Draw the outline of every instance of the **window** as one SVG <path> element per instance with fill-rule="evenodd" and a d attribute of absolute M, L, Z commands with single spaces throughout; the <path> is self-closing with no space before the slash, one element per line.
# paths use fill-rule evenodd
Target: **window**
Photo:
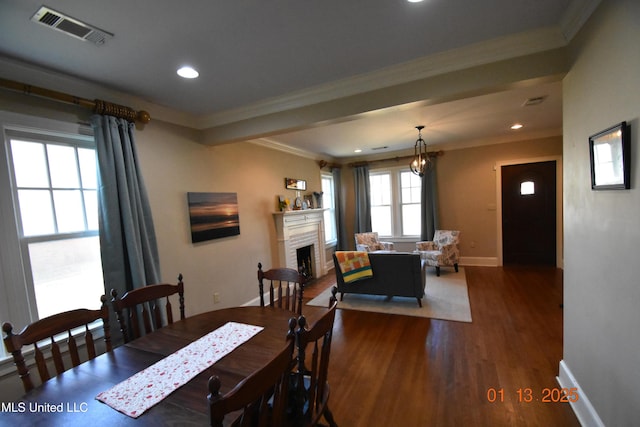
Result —
<path fill-rule="evenodd" d="M 391 205 L 392 201 L 391 186 L 391 172 L 371 172 L 369 177 L 370 181 L 371 218 L 372 226 L 372 231 L 378 232 L 379 236 L 392 236 L 392 210 Z"/>
<path fill-rule="evenodd" d="M 7 118 L 1 116 L 4 140 L 0 153 L 3 159 L 0 163 L 0 196 L 3 206 L 0 228 L 8 238 L 1 243 L 4 254 L 0 260 L 4 285 L 0 292 L 0 298 L 7 297 L 11 304 L 0 304 L 0 315 L 3 321 L 10 320 L 17 329 L 35 320 L 63 311 L 78 308 L 100 308 L 100 296 L 105 293 L 103 280 L 98 232 L 97 179 L 95 144 L 93 137 L 79 134 L 78 127 L 14 115 L 31 125 L 42 122 L 70 131 L 44 130 L 9 124 Z"/>
<path fill-rule="evenodd" d="M 533 181 L 523 181 L 525 182 L 521 182 L 520 189 L 520 194 L 523 195 L 531 195 L 535 194 L 535 185 Z"/>
<path fill-rule="evenodd" d="M 322 193 L 322 207 L 326 209 L 324 212 L 325 243 L 329 244 L 334 244 L 337 240 L 335 205 L 335 187 L 333 177 L 333 175 L 326 173 L 322 173 L 321 178 L 323 195 Z"/>
<path fill-rule="evenodd" d="M 396 168 L 388 170 L 376 170 L 370 172 L 370 186 L 372 229 L 381 236 L 398 238 L 399 237 L 414 237 L 420 235 L 421 226 L 420 215 L 421 179 L 406 168 Z"/>
<path fill-rule="evenodd" d="M 421 189 L 422 185 L 420 177 L 410 171 L 404 171 L 400 172 L 401 191 L 400 205 L 402 214 L 402 236 L 413 236 L 420 235 L 421 231 L 420 203 L 421 199 Z"/>

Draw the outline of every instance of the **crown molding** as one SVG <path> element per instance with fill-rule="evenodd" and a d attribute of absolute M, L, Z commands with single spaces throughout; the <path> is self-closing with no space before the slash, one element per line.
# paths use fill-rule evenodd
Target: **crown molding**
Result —
<path fill-rule="evenodd" d="M 482 65 L 566 46 L 566 40 L 558 27 L 550 27 L 490 40 L 420 58 L 372 72 L 291 93 L 283 96 L 269 99 L 240 108 L 204 116 L 198 119 L 198 129 L 209 128 L 324 102 L 383 88 Z"/>
<path fill-rule="evenodd" d="M 567 43 L 571 41 L 586 22 L 601 2 L 601 0 L 573 0 L 565 12 L 561 20 L 560 25 L 561 30 Z"/>
<path fill-rule="evenodd" d="M 264 147 L 300 157 L 306 158 L 314 160 L 326 160 L 328 156 L 319 154 L 285 144 L 274 140 L 269 138 L 260 138 L 258 139 L 251 140 L 248 142 Z"/>

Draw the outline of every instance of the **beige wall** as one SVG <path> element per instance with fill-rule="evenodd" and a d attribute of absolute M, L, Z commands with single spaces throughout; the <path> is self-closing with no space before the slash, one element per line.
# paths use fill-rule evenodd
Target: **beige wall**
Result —
<path fill-rule="evenodd" d="M 321 189 L 319 166 L 314 161 L 264 147 L 258 144 L 247 142 L 209 147 L 195 143 L 189 131 L 160 122 L 152 122 L 142 131 L 137 133 L 138 151 L 154 217 L 159 246 L 162 276 L 164 281 L 174 281 L 178 273 L 183 273 L 187 291 L 186 298 L 189 315 L 213 309 L 243 304 L 257 296 L 257 265 L 260 261 L 266 269 L 278 264 L 275 237 L 275 229 L 272 214 L 277 209 L 277 195 L 286 195 L 293 199 L 296 192 L 284 189 L 284 177 L 307 179 L 307 194 Z M 187 192 L 237 192 L 240 220 L 240 235 L 193 244 L 191 242 L 187 204 Z M 213 305 L 213 292 L 220 293 L 220 304 Z"/>
<path fill-rule="evenodd" d="M 497 206 L 496 165 L 502 162 L 536 161 L 535 159 L 562 155 L 562 137 L 550 138 L 478 147 L 459 150 L 450 150 L 438 159 L 438 178 L 440 229 L 457 229 L 461 231 L 461 257 L 491 260 L 498 256 Z"/>
<path fill-rule="evenodd" d="M 582 393 L 577 406 L 584 417 L 585 425 L 597 425 L 598 416 L 606 426 L 636 426 L 640 417 L 640 370 L 638 366 L 640 351 L 640 297 L 638 251 L 640 239 L 640 175 L 637 168 L 640 163 L 640 58 L 638 47 L 640 39 L 640 3 L 636 0 L 604 0 L 571 45 L 573 57 L 572 66 L 563 83 L 564 116 L 565 200 L 564 347 L 560 376 L 570 380 L 568 373 L 572 374 Z M 588 137 L 621 121 L 627 121 L 631 126 L 631 190 L 592 191 L 590 187 Z"/>
<path fill-rule="evenodd" d="M 496 172 L 495 167 L 498 163 L 524 160 L 528 161 L 546 157 L 562 155 L 562 136 L 542 139 L 490 145 L 454 150 L 445 150 L 445 154 L 438 158 L 437 170 L 440 228 L 461 230 L 461 255 L 469 263 L 476 264 L 497 265 L 498 251 Z M 352 168 L 345 166 L 343 173 L 344 191 L 346 195 L 347 229 L 350 245 L 353 241 L 354 219 L 355 213 Z M 415 244 L 406 242 L 400 244 L 402 250 L 414 250 Z M 396 161 L 390 161 L 386 166 L 397 166 Z M 374 165 L 385 167 L 384 163 Z"/>

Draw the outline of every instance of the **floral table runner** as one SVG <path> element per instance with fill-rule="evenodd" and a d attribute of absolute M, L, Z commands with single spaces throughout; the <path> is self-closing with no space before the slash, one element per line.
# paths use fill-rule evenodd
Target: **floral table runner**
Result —
<path fill-rule="evenodd" d="M 242 344 L 261 331 L 263 327 L 233 322 L 229 322 L 219 328 L 116 385 L 110 389 L 97 395 L 96 399 L 131 417 L 136 418 L 190 380 Z"/>

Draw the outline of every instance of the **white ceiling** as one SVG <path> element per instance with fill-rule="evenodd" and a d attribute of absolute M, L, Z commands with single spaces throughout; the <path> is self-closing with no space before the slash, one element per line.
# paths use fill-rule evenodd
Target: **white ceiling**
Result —
<path fill-rule="evenodd" d="M 98 4 L 81 0 L 48 0 L 46 6 L 114 34 L 103 46 L 83 42 L 29 20 L 42 4 L 39 0 L 4 0 L 0 2 L 0 60 L 16 62 L 52 73 L 71 76 L 144 101 L 153 117 L 167 116 L 169 110 L 180 124 L 204 130 L 235 120 L 237 125 L 257 117 L 307 106 L 316 102 L 340 99 L 340 92 L 372 90 L 371 84 L 360 87 L 352 82 L 376 81 L 371 77 L 419 60 L 424 64 L 451 51 L 461 51 L 519 35 L 552 31 L 567 42 L 599 0 L 426 0 L 421 3 L 410 3 L 405 0 L 269 0 L 191 0 L 184 2 L 165 0 L 112 0 Z M 558 135 L 562 125 L 561 83 L 556 81 L 440 103 L 420 102 L 374 111 L 363 108 L 361 113 L 321 121 L 298 119 L 295 126 L 281 125 L 266 132 L 246 131 L 246 138 L 267 136 L 267 141 L 335 158 L 353 157 L 355 148 L 363 149 L 363 154 L 397 150 L 412 147 L 417 135 L 415 125 L 426 125 L 423 135 L 429 144 L 439 145 L 480 143 L 522 138 L 507 128 L 517 120 L 526 125 L 520 135 Z M 201 71 L 198 80 L 184 80 L 176 76 L 176 68 L 189 63 Z M 521 107 L 527 98 L 545 96 L 545 102 L 535 107 Z M 409 73 L 399 72 L 400 80 L 413 78 Z M 0 76 L 12 79 L 11 73 L 0 70 Z"/>
<path fill-rule="evenodd" d="M 356 119 L 279 135 L 273 138 L 276 142 L 313 152 L 321 152 L 336 157 L 365 156 L 406 149 L 412 149 L 418 136 L 417 125 L 425 125 L 422 134 L 430 150 L 440 148 L 481 145 L 557 135 L 561 134 L 562 116 L 561 82 L 553 82 L 520 89 L 515 89 L 438 104 L 425 106 L 411 104 L 370 113 Z M 523 106 L 529 98 L 546 97 L 541 105 Z M 526 126 L 517 131 L 509 129 L 516 122 Z M 362 150 L 361 154 L 355 153 L 356 149 Z"/>

